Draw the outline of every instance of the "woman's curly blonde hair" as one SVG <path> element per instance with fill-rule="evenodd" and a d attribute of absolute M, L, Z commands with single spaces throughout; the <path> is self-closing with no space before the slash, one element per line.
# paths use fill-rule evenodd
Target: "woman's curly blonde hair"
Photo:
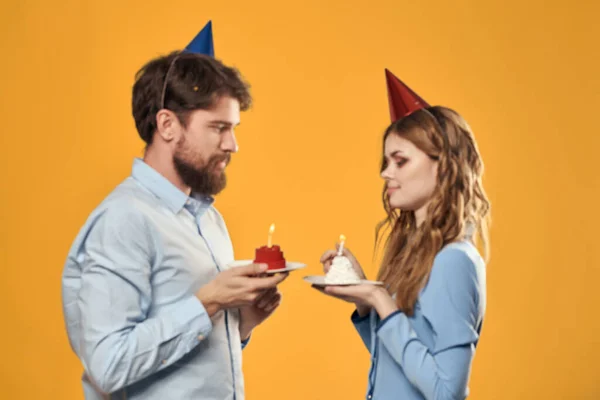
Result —
<path fill-rule="evenodd" d="M 378 279 L 386 284 L 391 293 L 395 293 L 398 307 L 408 315 L 412 315 L 420 291 L 428 280 L 436 254 L 446 245 L 466 238 L 474 239 L 476 231 L 484 248 L 485 259 L 489 257 L 488 231 L 490 204 L 482 185 L 483 164 L 472 132 L 468 124 L 457 112 L 439 105 L 419 110 L 392 124 L 386 130 L 383 141 L 392 133 L 410 141 L 438 163 L 436 187 L 427 208 L 427 216 L 420 226 L 416 226 L 415 212 L 392 209 L 384 186 L 383 203 L 388 217 L 378 224 L 376 230 L 376 246 L 381 243 L 383 232 L 391 228 L 386 240 Z M 382 172 L 387 166 L 385 157 L 381 165 Z"/>

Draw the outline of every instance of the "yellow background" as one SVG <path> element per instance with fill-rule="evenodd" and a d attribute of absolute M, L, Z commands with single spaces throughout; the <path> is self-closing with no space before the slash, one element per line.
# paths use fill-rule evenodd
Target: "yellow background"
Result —
<path fill-rule="evenodd" d="M 378 171 L 381 134 L 389 121 L 383 68 L 389 68 L 431 103 L 447 105 L 461 112 L 474 128 L 486 166 L 485 184 L 493 205 L 492 257 L 488 272 L 488 311 L 471 378 L 472 399 L 591 399 L 600 396 L 599 264 L 598 247 L 598 113 L 600 92 L 598 47 L 600 7 L 591 1 L 316 1 L 286 3 L 278 1 L 81 1 L 3 0 L 0 20 L 2 59 L 0 66 L 1 275 L 0 284 L 2 362 L 0 397 L 15 399 L 81 399 L 80 364 L 69 348 L 63 324 L 60 297 L 60 275 L 69 246 L 90 211 L 130 172 L 132 158 L 143 152 L 130 115 L 130 91 L 135 71 L 148 59 L 184 45 L 212 18 L 217 57 L 240 68 L 253 87 L 255 107 L 243 116 L 238 134 L 241 150 L 229 169 L 229 187 L 216 201 L 230 228 L 238 258 L 251 258 L 254 248 L 265 243 L 269 224 L 276 222 L 275 242 L 283 246 L 287 259 L 309 263 L 308 269 L 292 275 L 283 287 L 284 301 L 279 312 L 260 329 L 243 355 L 248 399 L 362 399 L 370 360 L 348 320 L 351 306 L 320 295 L 300 279 L 303 275 L 320 273 L 319 255 L 343 234 L 372 277 L 377 269 L 371 263 L 374 226 L 382 215 Z"/>

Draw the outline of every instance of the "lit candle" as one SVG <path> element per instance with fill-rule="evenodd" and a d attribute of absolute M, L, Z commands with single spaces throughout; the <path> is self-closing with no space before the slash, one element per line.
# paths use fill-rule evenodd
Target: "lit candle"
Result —
<path fill-rule="evenodd" d="M 338 256 L 340 256 L 344 253 L 343 252 L 344 245 L 346 238 L 342 233 L 339 238 L 340 242 L 338 252 Z"/>
<path fill-rule="evenodd" d="M 268 238 L 268 247 L 271 248 L 272 246 L 272 236 L 275 228 L 275 224 L 271 224 L 269 231 Z"/>

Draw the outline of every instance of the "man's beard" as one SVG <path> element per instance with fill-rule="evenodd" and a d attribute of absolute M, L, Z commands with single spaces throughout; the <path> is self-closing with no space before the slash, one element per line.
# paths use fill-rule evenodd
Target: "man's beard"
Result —
<path fill-rule="evenodd" d="M 199 167 L 194 163 L 188 161 L 182 156 L 185 151 L 178 151 L 182 148 L 178 146 L 178 150 L 173 156 L 173 160 L 175 168 L 183 182 L 191 188 L 192 192 L 208 196 L 212 196 L 218 194 L 226 187 L 227 179 L 224 171 L 220 173 L 216 172 L 218 163 L 225 161 L 228 165 L 230 161 L 230 154 L 220 155 L 213 155 L 205 165 Z"/>

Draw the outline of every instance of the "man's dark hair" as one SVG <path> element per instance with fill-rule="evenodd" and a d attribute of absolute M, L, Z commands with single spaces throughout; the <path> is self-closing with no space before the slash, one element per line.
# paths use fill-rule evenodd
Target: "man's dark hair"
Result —
<path fill-rule="evenodd" d="M 227 66 L 213 57 L 194 53 L 175 51 L 168 55 L 156 58 L 148 62 L 136 73 L 132 96 L 132 112 L 139 135 L 148 146 L 152 143 L 153 135 L 157 128 L 156 123 L 156 114 L 163 108 L 173 111 L 177 116 L 181 124 L 186 128 L 190 112 L 199 109 L 210 109 L 221 96 L 229 96 L 239 101 L 241 111 L 245 111 L 251 106 L 252 100 L 249 90 L 249 85 L 244 81 L 236 68 Z"/>

